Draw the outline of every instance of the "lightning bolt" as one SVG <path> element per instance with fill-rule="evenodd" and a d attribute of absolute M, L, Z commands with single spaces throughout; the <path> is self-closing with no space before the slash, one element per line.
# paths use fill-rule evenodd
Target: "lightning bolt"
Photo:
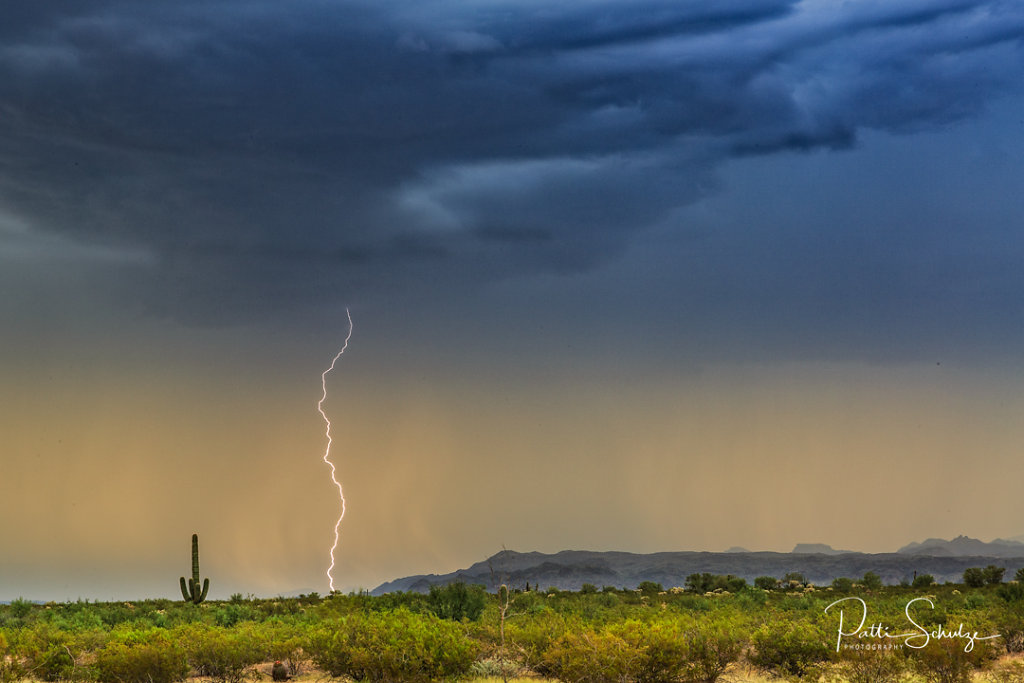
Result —
<path fill-rule="evenodd" d="M 323 405 L 327 398 L 327 390 L 326 377 L 334 369 L 336 364 L 347 348 L 353 329 L 352 317 L 348 308 L 346 306 L 346 313 L 349 325 L 348 332 L 343 345 L 333 359 L 330 365 L 322 374 L 322 396 L 317 405 L 317 409 L 326 424 L 327 445 L 323 457 L 323 461 L 330 466 L 332 481 L 338 490 L 341 506 L 341 513 L 334 527 L 334 541 L 330 551 L 330 565 L 327 571 L 327 575 L 331 592 L 335 591 L 332 573 L 335 566 L 335 551 L 339 542 L 339 536 L 340 526 L 346 512 L 346 503 L 341 483 L 336 478 L 336 467 L 329 457 L 332 443 L 331 430 L 331 422 L 323 409 Z"/>

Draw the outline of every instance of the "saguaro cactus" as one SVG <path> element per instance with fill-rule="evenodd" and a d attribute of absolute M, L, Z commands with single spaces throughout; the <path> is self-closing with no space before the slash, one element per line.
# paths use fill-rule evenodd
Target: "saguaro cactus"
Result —
<path fill-rule="evenodd" d="M 186 602 L 190 601 L 196 604 L 203 602 L 207 595 L 209 587 L 209 578 L 204 579 L 201 591 L 200 590 L 198 538 L 197 534 L 193 534 L 192 539 L 192 576 L 187 583 L 185 577 L 180 577 L 180 586 L 183 597 Z"/>

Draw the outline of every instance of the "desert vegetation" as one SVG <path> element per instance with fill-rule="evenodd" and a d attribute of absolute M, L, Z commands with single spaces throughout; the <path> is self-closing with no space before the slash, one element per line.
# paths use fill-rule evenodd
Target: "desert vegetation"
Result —
<path fill-rule="evenodd" d="M 35 604 L 21 599 L 0 607 L 0 683 L 23 681 L 79 681 L 105 683 L 172 683 L 190 678 L 226 683 L 270 677 L 275 661 L 293 678 L 425 682 L 438 680 L 535 678 L 574 683 L 713 683 L 719 680 L 747 681 L 782 680 L 882 683 L 901 680 L 933 683 L 1024 681 L 1024 598 L 1016 583 L 998 583 L 994 572 L 983 573 L 987 580 L 976 586 L 918 581 L 917 585 L 881 586 L 871 576 L 837 581 L 826 587 L 812 586 L 799 576 L 761 577 L 755 587 L 733 576 L 693 575 L 685 587 L 667 588 L 650 582 L 631 590 L 587 585 L 582 591 L 486 589 L 458 584 L 434 588 L 429 594 L 397 593 L 375 597 L 362 593 L 266 599 L 236 595 L 227 601 L 151 600 L 112 603 L 78 602 Z M 838 609 L 844 607 L 845 632 L 852 633 L 862 604 L 870 610 L 862 634 L 873 624 L 885 625 L 891 634 L 916 633 L 918 639 L 847 636 L 840 638 Z M 923 632 L 945 634 L 923 643 Z M 980 637 L 967 648 L 970 632 Z"/>

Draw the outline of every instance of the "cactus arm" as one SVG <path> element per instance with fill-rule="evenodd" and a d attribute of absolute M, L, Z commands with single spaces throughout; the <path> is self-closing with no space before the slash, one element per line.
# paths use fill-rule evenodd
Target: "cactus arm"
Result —
<path fill-rule="evenodd" d="M 204 580 L 202 591 L 199 597 L 197 602 L 201 602 L 206 599 L 209 587 L 209 577 Z M 196 586 L 198 590 L 198 582 Z"/>
<path fill-rule="evenodd" d="M 188 590 L 186 586 L 186 580 L 183 576 L 180 579 L 180 586 L 183 597 L 185 601 L 190 601 L 191 597 Z"/>

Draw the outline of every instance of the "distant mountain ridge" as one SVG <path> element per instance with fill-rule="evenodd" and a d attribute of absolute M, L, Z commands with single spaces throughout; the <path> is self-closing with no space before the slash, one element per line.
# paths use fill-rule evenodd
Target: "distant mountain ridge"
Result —
<path fill-rule="evenodd" d="M 899 552 L 875 554 L 835 550 L 824 544 L 799 544 L 793 549 L 818 548 L 818 552 L 751 552 L 733 548 L 726 552 L 666 552 L 647 554 L 570 550 L 553 553 L 502 551 L 487 559 L 451 573 L 408 576 L 384 583 L 370 592 L 375 595 L 399 591 L 428 592 L 431 586 L 461 581 L 494 589 L 502 583 L 521 588 L 527 583 L 542 589 L 553 587 L 563 590 L 579 590 L 585 582 L 599 587 L 634 588 L 644 581 L 658 582 L 665 587 L 684 586 L 688 575 L 696 573 L 733 574 L 751 582 L 758 576 L 781 577 L 790 572 L 799 572 L 816 585 L 824 585 L 839 577 L 859 578 L 869 571 L 877 573 L 886 583 L 893 584 L 911 580 L 915 574 L 931 574 L 938 582 L 961 581 L 964 569 L 995 564 L 1005 566 L 1009 575 L 1024 566 L 1024 543 L 998 540 L 988 544 L 962 536 L 949 542 L 936 539 L 906 546 Z M 977 554 L 963 554 L 969 550 Z"/>
<path fill-rule="evenodd" d="M 916 555 L 961 557 L 968 556 L 983 556 L 1007 558 L 1024 556 L 1024 543 L 1016 540 L 996 539 L 988 543 L 962 535 L 948 541 L 936 538 L 930 538 L 920 543 L 913 542 L 899 549 L 896 553 L 903 554 Z"/>
<path fill-rule="evenodd" d="M 829 554 L 833 555 L 853 553 L 858 551 L 844 550 L 838 550 L 834 549 L 829 545 L 821 543 L 798 543 L 791 552 L 793 553 L 814 554 Z"/>

